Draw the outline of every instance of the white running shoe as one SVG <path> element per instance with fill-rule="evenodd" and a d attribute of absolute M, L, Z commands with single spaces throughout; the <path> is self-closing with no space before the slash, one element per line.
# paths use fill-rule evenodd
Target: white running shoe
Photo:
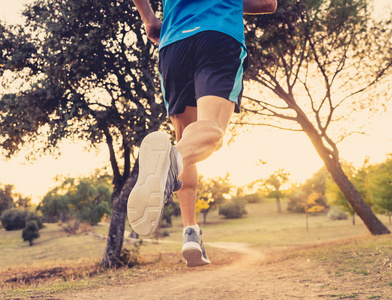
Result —
<path fill-rule="evenodd" d="M 178 180 L 178 175 L 183 171 L 178 169 L 177 156 L 178 151 L 171 143 L 167 134 L 163 132 L 153 132 L 145 137 L 141 143 L 139 155 L 139 172 L 137 181 L 129 196 L 127 207 L 128 220 L 134 231 L 140 235 L 145 236 L 149 235 L 155 232 L 162 214 L 165 203 L 171 196 L 174 191 L 178 191 L 182 186 L 182 181 Z"/>

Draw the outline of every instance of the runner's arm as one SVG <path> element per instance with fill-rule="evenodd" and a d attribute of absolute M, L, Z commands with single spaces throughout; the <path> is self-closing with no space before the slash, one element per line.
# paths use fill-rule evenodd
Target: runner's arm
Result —
<path fill-rule="evenodd" d="M 243 8 L 244 14 L 270 14 L 274 12 L 275 12 L 277 5 L 277 0 L 243 0 Z"/>
<path fill-rule="evenodd" d="M 147 37 L 153 42 L 157 45 L 159 44 L 159 40 L 162 23 L 158 19 L 155 15 L 152 9 L 148 0 L 133 0 L 144 24 L 145 24 L 146 28 Z"/>

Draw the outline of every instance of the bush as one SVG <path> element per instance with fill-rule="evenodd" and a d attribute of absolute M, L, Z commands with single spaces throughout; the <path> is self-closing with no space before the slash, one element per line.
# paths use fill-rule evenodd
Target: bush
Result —
<path fill-rule="evenodd" d="M 332 206 L 329 211 L 327 215 L 331 220 L 346 220 L 347 218 L 347 214 L 342 210 L 338 207 L 336 206 Z"/>
<path fill-rule="evenodd" d="M 125 266 L 131 268 L 135 266 L 139 265 L 142 263 L 142 259 L 140 253 L 140 248 L 142 244 L 142 240 L 137 241 L 139 242 L 134 243 L 133 247 L 131 250 L 124 248 L 122 249 L 120 257 L 120 262 Z"/>
<path fill-rule="evenodd" d="M 5 210 L 1 216 L 1 221 L 3 226 L 7 231 L 10 230 L 16 230 L 25 228 L 27 223 L 30 221 L 35 221 L 40 230 L 41 229 L 43 228 L 43 218 L 35 213 L 33 212 L 28 212 L 28 211 L 15 208 Z"/>
<path fill-rule="evenodd" d="M 163 210 L 162 217 L 161 217 L 159 226 L 162 228 L 172 227 L 172 217 L 175 216 L 180 216 L 181 214 L 180 205 L 179 207 L 179 202 L 175 202 L 171 197 L 166 203 Z"/>
<path fill-rule="evenodd" d="M 161 237 L 166 237 L 170 236 L 170 234 L 168 230 L 163 230 L 161 234 L 163 236 Z"/>
<path fill-rule="evenodd" d="M 37 222 L 33 220 L 26 222 L 26 227 L 23 231 L 22 233 L 22 237 L 24 241 L 29 241 L 29 245 L 32 246 L 33 244 L 34 239 L 40 238 L 39 237 L 39 228 Z"/>
<path fill-rule="evenodd" d="M 253 193 L 255 194 L 246 195 L 242 198 L 248 203 L 257 203 L 261 202 L 261 199 L 263 199 L 263 195 L 260 193 Z"/>
<path fill-rule="evenodd" d="M 102 202 L 96 205 L 94 204 L 83 208 L 81 212 L 81 220 L 84 222 L 90 223 L 92 225 L 97 225 L 101 220 L 105 216 L 112 213 L 111 212 L 109 203 L 105 202 Z"/>
<path fill-rule="evenodd" d="M 39 228 L 40 229 L 42 229 L 44 227 L 43 222 L 43 217 L 33 212 L 29 212 L 26 217 L 25 222 L 26 220 L 26 224 L 30 221 L 36 221 Z"/>
<path fill-rule="evenodd" d="M 289 197 L 287 205 L 287 210 L 291 212 L 300 213 L 304 213 L 305 211 L 306 200 L 301 197 L 297 196 L 291 196 L 293 197 Z"/>
<path fill-rule="evenodd" d="M 86 233 L 90 231 L 91 225 L 88 223 L 82 223 L 77 219 L 74 219 L 70 220 L 66 223 L 61 224 L 62 228 L 62 230 L 69 234 L 75 235 L 78 234 L 82 234 Z"/>
<path fill-rule="evenodd" d="M 229 219 L 236 218 L 240 218 L 247 214 L 247 212 L 245 209 L 245 204 L 243 200 L 238 199 L 234 199 L 224 204 L 219 207 L 219 215 L 223 215 L 224 217 Z"/>
<path fill-rule="evenodd" d="M 13 209 L 8 209 L 3 212 L 1 216 L 1 221 L 2 225 L 7 231 L 14 230 L 22 229 L 26 227 L 26 219 L 28 212 L 20 209 L 12 208 Z"/>

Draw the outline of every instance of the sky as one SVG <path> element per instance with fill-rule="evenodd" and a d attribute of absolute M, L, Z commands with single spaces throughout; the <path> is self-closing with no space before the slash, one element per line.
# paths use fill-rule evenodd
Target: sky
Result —
<path fill-rule="evenodd" d="M 295 182 L 303 182 L 324 165 L 305 134 L 285 131 L 264 127 L 259 127 L 243 133 L 236 137 L 235 142 L 229 145 L 225 144 L 222 149 L 203 162 L 198 164 L 199 172 L 206 177 L 225 176 L 226 173 L 230 173 L 231 182 L 237 186 L 241 186 L 260 178 L 265 178 L 279 168 L 281 168 L 290 173 L 290 181 Z M 6 160 L 0 156 L 0 184 L 15 184 L 15 191 L 26 196 L 31 196 L 35 202 L 39 201 L 46 192 L 56 184 L 54 178 L 58 175 L 77 177 L 82 176 L 89 176 L 96 168 L 108 167 L 108 156 L 107 149 L 104 144 L 100 149 L 90 152 L 86 150 L 86 144 L 82 142 L 76 144 L 66 141 L 61 146 L 62 155 L 58 157 L 46 156 L 33 161 L 26 160 L 24 151 L 10 160 Z M 341 158 L 352 163 L 357 167 L 361 166 L 366 156 L 370 157 L 370 163 L 382 162 L 388 153 L 392 153 L 392 109 L 378 117 L 370 120 L 365 129 L 367 135 L 353 135 L 339 145 Z M 21 12 L 24 3 L 31 3 L 31 0 L 0 0 L 0 19 L 10 24 L 16 24 L 21 22 Z M 376 0 L 375 5 L 376 11 L 381 15 L 387 3 L 382 0 Z M 256 165 L 260 159 L 268 163 L 263 166 Z"/>

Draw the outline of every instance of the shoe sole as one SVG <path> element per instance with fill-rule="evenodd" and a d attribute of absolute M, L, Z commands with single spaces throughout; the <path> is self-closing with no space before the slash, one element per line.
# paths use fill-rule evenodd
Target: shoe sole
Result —
<path fill-rule="evenodd" d="M 162 212 L 165 200 L 164 195 L 167 177 L 170 164 L 170 158 L 171 144 L 166 133 L 162 132 L 155 132 L 146 136 L 142 142 L 139 152 L 139 172 L 137 181 L 129 196 L 127 207 L 128 220 L 134 231 L 140 235 L 145 236 L 152 234 L 157 228 Z"/>
<path fill-rule="evenodd" d="M 204 257 L 203 258 L 202 251 L 202 250 L 199 244 L 195 242 L 188 242 L 183 245 L 182 251 L 182 255 L 186 261 L 186 265 L 189 267 L 193 267 L 200 266 L 208 264 L 210 264 L 210 261 Z"/>

